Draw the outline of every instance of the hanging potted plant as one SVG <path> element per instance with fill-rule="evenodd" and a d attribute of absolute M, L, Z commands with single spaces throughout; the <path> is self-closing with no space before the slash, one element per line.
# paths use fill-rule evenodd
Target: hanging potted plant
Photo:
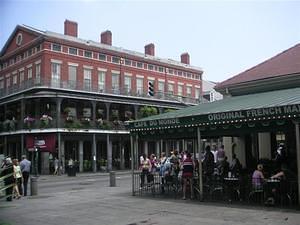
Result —
<path fill-rule="evenodd" d="M 35 120 L 35 119 L 29 116 L 28 116 L 24 118 L 24 123 L 26 126 L 28 130 L 29 128 L 29 131 L 31 131 L 33 123 Z"/>
<path fill-rule="evenodd" d="M 47 115 L 48 114 L 43 114 L 41 118 L 40 119 L 41 124 L 40 125 L 41 128 L 47 128 L 49 125 L 50 121 L 54 120 L 53 119 L 52 117 Z"/>

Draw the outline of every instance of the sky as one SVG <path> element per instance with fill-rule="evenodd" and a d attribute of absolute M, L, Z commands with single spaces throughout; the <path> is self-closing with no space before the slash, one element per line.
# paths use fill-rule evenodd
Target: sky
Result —
<path fill-rule="evenodd" d="M 64 19 L 75 20 L 78 24 L 78 36 L 83 39 L 99 41 L 101 32 L 109 29 L 112 33 L 113 46 L 125 48 L 143 53 L 145 44 L 155 43 L 155 55 L 161 58 L 167 58 L 180 61 L 180 55 L 185 52 L 189 52 L 191 65 L 202 68 L 204 72 L 203 78 L 210 81 L 221 82 L 262 62 L 299 43 L 300 43 L 300 0 L 276 0 L 236 1 L 166 0 L 97 0 L 0 0 L 0 49 L 2 49 L 17 24 L 25 24 L 41 30 L 47 30 L 60 33 L 64 32 Z"/>

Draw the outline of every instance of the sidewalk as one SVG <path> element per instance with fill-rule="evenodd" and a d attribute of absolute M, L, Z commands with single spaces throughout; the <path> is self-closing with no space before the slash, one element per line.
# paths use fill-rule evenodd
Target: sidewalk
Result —
<path fill-rule="evenodd" d="M 76 179 L 76 177 L 84 178 L 85 177 L 90 177 L 105 176 L 109 176 L 109 172 L 95 172 L 97 173 L 89 172 L 79 172 L 81 173 L 76 173 L 76 176 L 68 176 L 67 173 L 65 173 L 61 175 L 38 175 L 38 178 L 41 180 L 45 181 L 49 180 L 53 180 L 58 179 L 56 180 L 69 179 Z M 116 177 L 118 175 L 122 175 L 131 174 L 131 170 L 118 170 L 114 171 L 116 173 Z M 35 175 L 30 175 L 33 176 Z"/>

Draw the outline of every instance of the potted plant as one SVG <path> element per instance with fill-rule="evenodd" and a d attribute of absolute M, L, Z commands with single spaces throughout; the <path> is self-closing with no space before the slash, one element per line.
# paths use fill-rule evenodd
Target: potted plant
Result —
<path fill-rule="evenodd" d="M 26 125 L 27 129 L 29 129 L 30 132 L 32 128 L 32 126 L 33 122 L 34 124 L 35 119 L 29 116 L 28 116 L 24 118 L 24 124 Z"/>
<path fill-rule="evenodd" d="M 43 114 L 41 118 L 40 119 L 41 124 L 40 125 L 41 128 L 47 128 L 49 125 L 50 121 L 54 120 L 51 118 L 53 117 L 46 115 L 48 114 Z"/>

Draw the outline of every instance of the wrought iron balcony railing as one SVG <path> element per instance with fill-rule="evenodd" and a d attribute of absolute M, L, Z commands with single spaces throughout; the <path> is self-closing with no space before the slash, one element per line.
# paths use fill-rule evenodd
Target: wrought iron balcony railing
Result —
<path fill-rule="evenodd" d="M 50 88 L 70 90 L 95 93 L 100 93 L 114 95 L 130 96 L 146 98 L 155 99 L 167 100 L 176 102 L 180 102 L 184 104 L 198 104 L 200 103 L 199 99 L 194 99 L 196 98 L 174 95 L 171 93 L 167 93 L 158 91 L 154 91 L 154 96 L 149 96 L 147 91 L 136 91 L 129 87 L 109 88 L 102 85 L 93 84 L 90 82 L 66 81 L 62 81 L 59 79 L 34 78 L 28 80 L 21 82 L 23 83 L 13 85 L 7 88 L 0 89 L 0 98 L 35 87 L 46 87 Z"/>

